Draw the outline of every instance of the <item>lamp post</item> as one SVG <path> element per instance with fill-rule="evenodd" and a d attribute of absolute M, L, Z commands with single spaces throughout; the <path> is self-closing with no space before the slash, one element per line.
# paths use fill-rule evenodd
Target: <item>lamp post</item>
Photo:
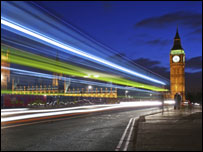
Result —
<path fill-rule="evenodd" d="M 150 94 L 150 98 L 152 101 L 152 94 Z"/>
<path fill-rule="evenodd" d="M 88 94 L 89 98 L 88 96 L 90 102 L 91 99 L 91 94 L 89 94 L 89 90 L 93 89 L 92 88 L 92 86 L 90 84 L 88 87 Z"/>
<path fill-rule="evenodd" d="M 92 86 L 90 85 L 89 84 L 88 89 L 92 89 Z"/>
<path fill-rule="evenodd" d="M 88 93 L 89 91 L 90 90 L 92 89 L 92 86 L 90 84 L 88 87 Z"/>
<path fill-rule="evenodd" d="M 127 98 L 127 95 L 128 91 L 126 89 L 125 94 L 125 98 Z"/>

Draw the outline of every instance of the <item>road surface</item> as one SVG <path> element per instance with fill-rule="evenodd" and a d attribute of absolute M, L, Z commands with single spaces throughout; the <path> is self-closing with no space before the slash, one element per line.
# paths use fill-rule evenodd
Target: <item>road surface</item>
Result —
<path fill-rule="evenodd" d="M 1 150 L 4 151 L 62 151 L 115 151 L 116 148 L 121 141 L 121 137 L 123 136 L 130 119 L 131 119 L 161 108 L 158 107 L 136 107 L 132 108 L 115 109 L 106 111 L 94 112 L 77 115 L 61 117 L 61 118 L 48 119 L 37 122 L 38 121 L 33 122 L 17 124 L 17 123 L 5 126 L 6 125 L 1 125 Z M 133 143 L 130 142 L 128 146 L 127 145 L 127 150 L 132 150 Z M 122 144 L 125 145 L 125 139 Z M 126 133 L 126 136 L 130 133 Z M 118 150 L 122 150 L 122 148 Z"/>

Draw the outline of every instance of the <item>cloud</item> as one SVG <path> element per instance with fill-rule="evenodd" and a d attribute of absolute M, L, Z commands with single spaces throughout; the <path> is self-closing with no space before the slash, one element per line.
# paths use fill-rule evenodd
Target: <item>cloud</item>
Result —
<path fill-rule="evenodd" d="M 188 60 L 186 60 L 186 64 L 185 68 L 194 70 L 201 69 L 202 69 L 202 56 L 197 56 L 199 57 L 195 57 Z"/>
<path fill-rule="evenodd" d="M 169 68 L 158 66 L 153 66 L 155 67 L 151 67 L 150 70 L 166 78 L 170 80 L 170 75 Z"/>
<path fill-rule="evenodd" d="M 187 34 L 186 36 L 195 35 L 200 35 L 200 33 L 202 38 L 202 27 L 201 27 L 199 28 L 198 28 Z"/>
<path fill-rule="evenodd" d="M 169 68 L 163 67 L 160 66 L 161 63 L 159 62 L 161 61 L 151 60 L 147 58 L 141 58 L 139 59 L 133 60 L 133 62 L 144 67 L 145 68 L 163 77 L 169 79 L 169 74 L 170 76 L 168 69 L 169 71 Z"/>
<path fill-rule="evenodd" d="M 164 46 L 168 45 L 172 43 L 171 40 L 165 40 L 159 39 L 156 39 L 152 40 L 146 41 L 146 44 L 153 45 L 159 45 Z"/>
<path fill-rule="evenodd" d="M 179 12 L 175 12 L 171 13 L 156 17 L 148 18 L 143 20 L 139 22 L 134 25 L 135 28 L 139 27 L 156 28 L 163 28 L 168 27 L 174 24 L 179 25 L 186 26 L 192 28 L 198 28 L 202 26 L 202 14 L 191 12 L 181 11 L 177 11 Z"/>
<path fill-rule="evenodd" d="M 160 64 L 160 61 L 157 61 L 151 60 L 147 58 L 140 58 L 132 61 L 137 64 L 147 68 Z"/>

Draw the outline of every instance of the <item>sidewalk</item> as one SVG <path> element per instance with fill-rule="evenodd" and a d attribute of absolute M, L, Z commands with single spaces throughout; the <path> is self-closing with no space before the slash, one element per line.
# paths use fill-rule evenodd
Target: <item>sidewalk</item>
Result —
<path fill-rule="evenodd" d="M 138 123 L 138 128 L 135 134 L 135 139 L 134 150 L 137 151 L 202 151 L 202 109 L 200 108 L 196 108 L 192 110 L 188 110 L 186 107 L 185 109 L 177 110 L 172 110 L 170 111 L 157 114 L 146 116 L 145 119 L 140 119 Z"/>

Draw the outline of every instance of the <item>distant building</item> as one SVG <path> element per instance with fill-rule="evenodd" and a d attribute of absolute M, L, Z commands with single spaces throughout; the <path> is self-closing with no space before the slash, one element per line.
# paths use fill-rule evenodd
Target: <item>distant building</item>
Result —
<path fill-rule="evenodd" d="M 10 71 L 9 69 L 5 69 L 1 68 L 1 89 L 6 89 L 4 90 L 8 89 L 8 85 L 10 82 Z M 1 67 L 9 68 L 10 67 L 9 56 L 9 49 L 3 49 L 1 52 Z"/>
<path fill-rule="evenodd" d="M 185 53 L 181 45 L 180 37 L 178 31 L 178 27 L 176 33 L 174 40 L 174 43 L 172 48 L 170 52 L 170 82 L 171 98 L 174 99 L 174 95 L 178 92 L 180 92 L 184 102 L 185 100 L 185 70 L 184 72 L 185 64 Z"/>

